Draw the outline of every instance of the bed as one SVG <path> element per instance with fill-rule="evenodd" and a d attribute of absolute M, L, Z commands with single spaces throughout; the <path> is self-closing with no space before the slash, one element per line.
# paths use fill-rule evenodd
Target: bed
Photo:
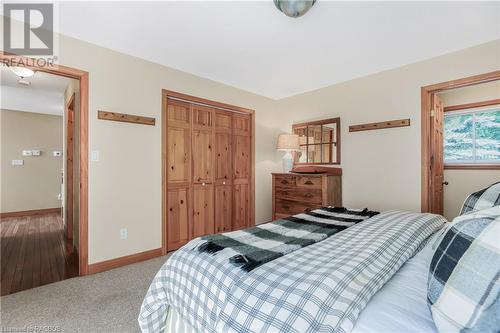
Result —
<path fill-rule="evenodd" d="M 245 272 L 213 255 L 196 251 L 199 239 L 192 241 L 172 255 L 155 277 L 141 307 L 139 322 L 142 332 L 352 332 L 432 332 L 436 331 L 426 303 L 426 282 L 433 238 L 446 222 L 442 216 L 401 211 L 391 211 L 382 213 L 321 241 L 269 262 L 249 272 Z"/>

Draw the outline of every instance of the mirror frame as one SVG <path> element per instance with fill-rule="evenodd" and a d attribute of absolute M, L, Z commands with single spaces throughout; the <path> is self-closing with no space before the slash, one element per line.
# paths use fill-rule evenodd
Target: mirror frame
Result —
<path fill-rule="evenodd" d="M 335 162 L 315 163 L 302 163 L 296 162 L 294 157 L 294 165 L 337 165 L 341 164 L 341 130 L 340 117 L 335 117 L 337 118 L 332 118 L 315 121 L 305 122 L 292 125 L 292 133 L 295 134 L 295 130 L 298 128 L 316 125 L 336 124 L 336 137 L 335 141 L 336 145 L 336 158 Z"/>

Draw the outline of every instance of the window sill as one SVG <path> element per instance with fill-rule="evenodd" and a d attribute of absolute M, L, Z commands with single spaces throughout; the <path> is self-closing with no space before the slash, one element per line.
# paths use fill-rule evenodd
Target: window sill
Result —
<path fill-rule="evenodd" d="M 443 169 L 456 170 L 500 170 L 500 164 L 445 164 Z"/>

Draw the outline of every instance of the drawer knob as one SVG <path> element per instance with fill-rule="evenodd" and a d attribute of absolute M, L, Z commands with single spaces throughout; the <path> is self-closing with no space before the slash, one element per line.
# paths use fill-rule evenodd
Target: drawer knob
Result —
<path fill-rule="evenodd" d="M 291 207 L 288 205 L 282 205 L 283 208 L 288 209 Z"/>
<path fill-rule="evenodd" d="M 284 184 L 288 184 L 290 183 L 286 180 L 282 180 L 281 183 Z"/>
<path fill-rule="evenodd" d="M 309 193 L 307 193 L 304 195 L 306 198 L 310 198 L 313 197 L 313 194 Z"/>
<path fill-rule="evenodd" d="M 306 185 L 313 185 L 313 182 L 309 180 L 308 179 L 307 181 L 303 183 Z"/>

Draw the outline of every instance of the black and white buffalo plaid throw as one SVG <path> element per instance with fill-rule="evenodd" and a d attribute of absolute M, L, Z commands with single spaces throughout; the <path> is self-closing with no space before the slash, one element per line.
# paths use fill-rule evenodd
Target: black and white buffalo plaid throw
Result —
<path fill-rule="evenodd" d="M 201 252 L 205 252 L 228 258 L 229 262 L 248 272 L 261 265 L 299 249 L 323 240 L 336 233 L 378 214 L 378 212 L 366 210 L 354 210 L 341 207 L 324 207 L 256 226 L 237 231 L 201 237 L 205 241 L 196 248 Z"/>

